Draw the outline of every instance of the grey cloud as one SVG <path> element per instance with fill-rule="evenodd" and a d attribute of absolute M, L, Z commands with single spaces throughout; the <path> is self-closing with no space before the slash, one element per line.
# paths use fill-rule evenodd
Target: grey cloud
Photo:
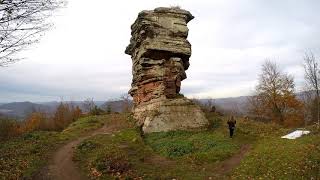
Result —
<path fill-rule="evenodd" d="M 319 38 L 320 30 L 319 11 L 320 1 L 314 0 L 307 1 L 287 0 L 251 1 L 253 0 L 221 1 L 201 0 L 197 1 L 187 0 L 177 0 L 173 4 L 171 0 L 157 1 L 117 1 L 112 3 L 105 1 L 97 1 L 91 4 L 83 1 L 70 0 L 69 8 L 57 18 L 56 29 L 48 33 L 41 43 L 25 54 L 30 58 L 6 68 L 0 68 L 0 101 L 21 100 L 59 100 L 59 97 L 82 99 L 86 97 L 93 97 L 98 100 L 115 98 L 124 93 L 130 88 L 131 78 L 131 59 L 123 52 L 130 39 L 130 27 L 140 10 L 163 6 L 178 5 L 189 10 L 196 16 L 189 24 L 189 39 L 192 44 L 193 52 L 190 60 L 191 66 L 187 72 L 188 78 L 182 82 L 182 92 L 190 96 L 202 94 L 209 95 L 213 97 L 220 96 L 239 95 L 246 95 L 252 91 L 264 60 L 268 58 L 275 60 L 283 70 L 295 76 L 297 87 L 301 87 L 303 83 L 302 56 L 305 49 L 313 49 L 320 56 L 320 45 Z M 118 9 L 127 9 L 119 14 Z M 84 8 L 89 13 L 82 13 Z"/>

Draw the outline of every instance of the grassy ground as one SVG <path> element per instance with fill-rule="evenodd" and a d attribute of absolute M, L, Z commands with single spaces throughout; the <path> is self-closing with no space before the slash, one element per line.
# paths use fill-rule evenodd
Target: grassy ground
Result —
<path fill-rule="evenodd" d="M 54 132 L 33 132 L 35 133 L 30 133 L 6 142 L 2 142 L 0 148 L 0 179 L 17 179 L 26 177 L 30 177 L 32 173 L 45 164 L 46 154 L 53 149 L 52 148 L 53 146 L 54 148 L 59 141 L 58 133 Z"/>
<path fill-rule="evenodd" d="M 62 132 L 49 132 L 41 131 L 29 133 L 17 138 L 11 139 L 0 144 L 0 179 L 15 179 L 30 178 L 33 173 L 37 171 L 40 167 L 44 166 L 49 158 L 51 152 L 52 152 L 58 147 L 67 141 L 78 137 L 93 129 L 101 127 L 103 123 L 107 118 L 104 116 L 98 116 L 96 117 L 88 117 L 82 118 L 75 122 L 70 125 L 67 129 Z"/>
<path fill-rule="evenodd" d="M 245 179 L 312 179 L 310 178 L 319 179 L 320 165 L 320 136 L 316 129 L 312 129 L 313 134 L 304 137 L 297 140 L 287 140 L 279 138 L 291 131 L 274 124 L 268 124 L 238 119 L 236 133 L 233 139 L 228 138 L 228 131 L 226 127 L 226 119 L 209 116 L 210 120 L 213 125 L 211 129 L 207 131 L 197 132 L 186 132 L 184 131 L 153 133 L 141 137 L 138 130 L 132 127 L 121 128 L 111 135 L 99 135 L 86 140 L 77 147 L 76 152 L 76 159 L 81 167 L 88 176 L 93 179 L 129 178 L 158 179 L 206 179 L 210 178 Z M 231 172 L 223 177 L 216 177 L 215 169 L 221 161 L 225 160 L 238 152 L 240 147 L 245 144 L 250 144 L 253 148 L 242 161 L 240 165 Z M 128 122 L 125 117 L 120 117 L 118 121 Z"/>
<path fill-rule="evenodd" d="M 277 135 L 280 131 L 270 134 L 263 134 L 255 144 L 254 148 L 242 162 L 239 167 L 235 169 L 231 176 L 234 179 L 320 179 L 320 131 L 315 128 L 309 127 L 312 131 L 311 135 L 304 136 L 295 140 L 282 139 Z"/>
<path fill-rule="evenodd" d="M 249 141 L 246 135 L 238 136 L 234 139 L 229 138 L 223 120 L 212 116 L 210 120 L 216 124 L 209 131 L 193 132 L 187 132 L 183 131 L 154 133 L 146 135 L 142 138 L 138 130 L 131 126 L 123 128 L 119 125 L 119 130 L 110 135 L 100 135 L 87 139 L 78 146 L 76 150 L 75 158 L 80 166 L 90 178 L 97 179 L 108 179 L 114 177 L 126 178 L 161 179 L 170 179 L 178 177 L 184 179 L 190 179 L 191 176 L 194 179 L 202 179 L 210 177 L 214 177 L 215 173 L 213 170 L 220 161 L 224 160 L 238 152 L 241 145 Z M 130 118 L 122 116 L 117 121 L 123 121 L 123 124 L 130 122 Z"/>
<path fill-rule="evenodd" d="M 208 131 L 190 132 L 181 131 L 149 134 L 142 137 L 138 129 L 134 127 L 132 118 L 125 114 L 116 114 L 109 116 L 101 116 L 82 118 L 72 124 L 62 132 L 34 132 L 0 144 L 0 177 L 6 179 L 28 178 L 41 167 L 45 165 L 50 155 L 56 148 L 70 140 L 76 139 L 90 131 L 99 128 L 106 122 L 110 134 L 100 134 L 87 139 L 77 146 L 74 159 L 86 175 L 93 179 L 135 178 L 150 179 L 206 179 L 210 177 L 217 178 L 215 170 L 221 162 L 238 153 L 241 146 L 250 144 L 252 149 L 235 169 L 223 177 L 229 179 L 320 179 L 320 131 L 313 127 L 308 127 L 313 133 L 296 140 L 288 140 L 279 138 L 293 130 L 281 128 L 279 125 L 260 123 L 238 119 L 236 133 L 233 139 L 228 138 L 228 130 L 226 126 L 226 119 L 210 115 L 208 116 L 212 125 Z"/>

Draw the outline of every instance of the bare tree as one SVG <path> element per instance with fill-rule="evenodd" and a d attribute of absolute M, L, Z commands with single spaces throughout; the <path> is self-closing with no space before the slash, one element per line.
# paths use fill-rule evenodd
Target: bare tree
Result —
<path fill-rule="evenodd" d="M 313 53 L 314 52 L 308 51 L 310 52 L 305 52 L 304 59 L 304 63 L 305 77 L 307 84 L 311 91 L 315 91 L 316 95 L 315 99 L 316 103 L 316 111 L 317 111 L 316 115 L 318 124 L 318 129 L 320 125 L 320 120 L 319 101 L 319 95 L 320 91 L 319 88 L 319 84 L 320 78 L 319 80 L 320 74 L 319 76 L 320 71 L 318 63 L 318 61 L 315 57 Z"/>
<path fill-rule="evenodd" d="M 207 98 L 205 105 L 205 106 L 209 112 L 215 112 L 216 108 L 215 106 L 215 102 L 213 98 L 209 97 L 210 98 Z"/>
<path fill-rule="evenodd" d="M 314 119 L 314 115 L 318 113 L 314 111 L 317 109 L 315 109 L 316 105 L 315 103 L 314 92 L 313 92 L 308 89 L 305 90 L 305 92 L 304 90 L 300 96 L 302 101 L 304 105 L 303 108 L 304 108 L 303 113 L 304 114 L 305 126 Z"/>
<path fill-rule="evenodd" d="M 65 3 L 61 0 L 0 0 L 0 66 L 5 66 L 16 61 L 22 58 L 17 57 L 17 52 L 27 48 L 30 45 L 39 41 L 44 31 L 50 28 L 52 24 L 46 20 L 51 16 L 53 11 L 60 7 L 63 7 Z"/>
<path fill-rule="evenodd" d="M 122 94 L 120 97 L 121 102 L 122 100 L 122 108 L 123 112 L 129 112 L 131 108 L 131 104 L 130 97 L 128 94 Z"/>
<path fill-rule="evenodd" d="M 95 108 L 95 104 L 93 98 L 87 98 L 86 101 L 85 99 L 82 105 L 82 106 L 84 110 L 84 111 L 89 113 Z"/>

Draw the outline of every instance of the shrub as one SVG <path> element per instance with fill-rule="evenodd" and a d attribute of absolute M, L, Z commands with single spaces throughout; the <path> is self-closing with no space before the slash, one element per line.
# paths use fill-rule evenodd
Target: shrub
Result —
<path fill-rule="evenodd" d="M 223 122 L 220 116 L 219 117 L 216 113 L 212 112 L 210 113 L 206 113 L 206 118 L 208 119 L 209 123 L 209 129 L 216 129 L 220 127 L 221 127 L 221 126 Z"/>
<path fill-rule="evenodd" d="M 96 148 L 98 145 L 95 143 L 91 141 L 85 141 L 81 143 L 76 147 L 80 150 L 83 151 L 84 151 Z"/>
<path fill-rule="evenodd" d="M 90 114 L 91 115 L 102 115 L 104 112 L 102 109 L 95 105 L 93 109 L 91 109 Z"/>
<path fill-rule="evenodd" d="M 21 134 L 21 127 L 20 123 L 15 120 L 3 117 L 1 118 L 0 119 L 0 140 L 5 140 L 18 135 Z"/>

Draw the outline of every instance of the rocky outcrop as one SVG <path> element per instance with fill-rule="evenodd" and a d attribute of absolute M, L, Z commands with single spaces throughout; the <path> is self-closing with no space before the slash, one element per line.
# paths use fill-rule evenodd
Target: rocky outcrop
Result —
<path fill-rule="evenodd" d="M 206 126 L 208 122 L 205 118 L 199 107 L 186 98 L 179 98 L 179 94 L 181 86 L 181 81 L 187 78 L 185 71 L 189 68 L 189 59 L 191 55 L 191 44 L 187 41 L 188 31 L 187 23 L 194 18 L 189 11 L 178 8 L 157 8 L 150 11 L 144 11 L 140 12 L 137 19 L 131 27 L 131 38 L 130 43 L 127 47 L 125 53 L 131 55 L 133 65 L 132 72 L 133 76 L 132 87 L 129 92 L 133 99 L 134 105 L 133 112 L 138 124 L 142 126 L 145 133 L 150 132 L 175 130 L 178 129 L 195 129 Z"/>

